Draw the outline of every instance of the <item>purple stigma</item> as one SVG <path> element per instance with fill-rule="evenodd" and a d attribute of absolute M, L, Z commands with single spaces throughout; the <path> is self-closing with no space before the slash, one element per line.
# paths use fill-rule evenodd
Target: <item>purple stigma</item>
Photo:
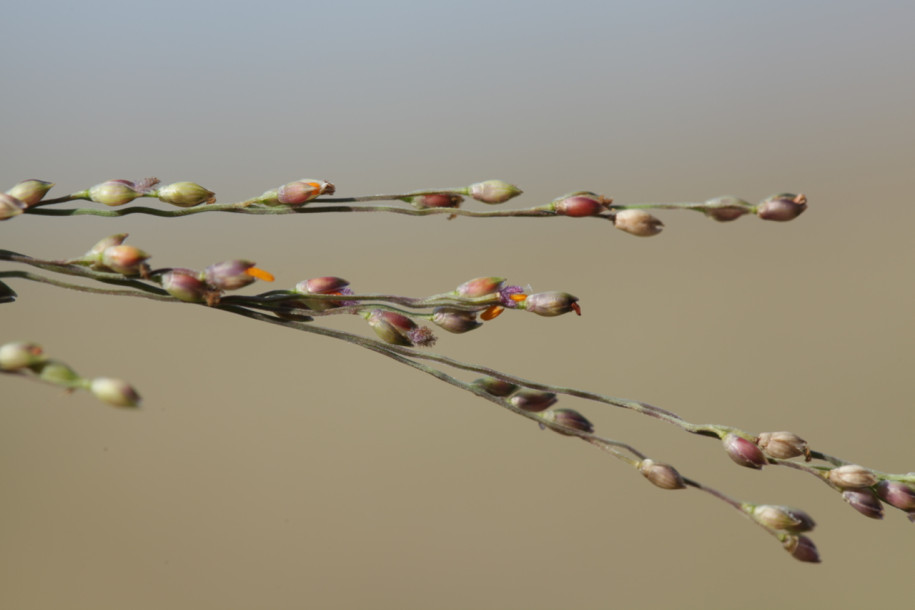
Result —
<path fill-rule="evenodd" d="M 511 295 L 524 293 L 524 289 L 519 286 L 508 286 L 497 292 L 500 304 L 508 308 L 518 308 L 518 302 L 511 299 Z"/>

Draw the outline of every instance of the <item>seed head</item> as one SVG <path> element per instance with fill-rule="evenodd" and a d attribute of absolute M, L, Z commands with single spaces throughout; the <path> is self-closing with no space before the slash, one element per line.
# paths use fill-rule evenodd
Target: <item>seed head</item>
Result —
<path fill-rule="evenodd" d="M 338 294 L 348 286 L 349 282 L 342 278 L 331 276 L 325 276 L 323 277 L 313 278 L 300 283 L 296 286 L 296 290 L 304 294 Z"/>
<path fill-rule="evenodd" d="M 526 310 L 539 315 L 549 317 L 561 315 L 573 311 L 580 316 L 581 310 L 578 304 L 578 298 L 565 292 L 552 291 L 527 295 L 525 299 L 521 301 L 519 306 Z"/>
<path fill-rule="evenodd" d="M 301 179 L 286 184 L 276 189 L 266 192 L 256 200 L 266 205 L 288 205 L 293 207 L 302 205 L 324 194 L 331 195 L 335 193 L 335 186 L 323 180 L 307 179 Z"/>
<path fill-rule="evenodd" d="M 54 185 L 54 183 L 36 179 L 29 179 L 18 183 L 5 192 L 20 200 L 28 207 L 32 206 L 39 202 L 44 196 Z"/>
<path fill-rule="evenodd" d="M 870 470 L 859 465 L 849 464 L 831 469 L 828 473 L 828 480 L 840 488 L 845 489 L 859 489 L 873 486 L 878 482 L 877 477 Z"/>
<path fill-rule="evenodd" d="M 89 389 L 97 398 L 105 402 L 114 406 L 129 407 L 134 407 L 139 406 L 141 399 L 135 389 L 125 382 L 117 379 L 105 378 L 97 378 L 92 381 Z"/>
<path fill-rule="evenodd" d="M 560 408 L 545 411 L 541 413 L 540 417 L 542 421 L 555 423 L 570 429 L 588 433 L 592 433 L 595 430 L 593 424 L 579 412 L 573 409 Z M 556 432 L 565 435 L 572 435 L 562 430 L 550 428 Z"/>
<path fill-rule="evenodd" d="M 83 256 L 83 260 L 88 261 L 100 261 L 103 251 L 109 247 L 122 244 L 129 235 L 126 233 L 122 233 L 109 236 L 99 241 L 88 251 Z"/>
<path fill-rule="evenodd" d="M 867 517 L 874 519 L 882 519 L 884 515 L 883 507 L 877 496 L 868 488 L 852 489 L 843 491 L 842 496 L 845 501 L 860 513 Z"/>
<path fill-rule="evenodd" d="M 207 301 L 210 295 L 211 291 L 203 281 L 199 278 L 199 274 L 193 270 L 176 268 L 164 273 L 161 277 L 161 282 L 163 289 L 176 298 L 186 302 L 199 303 Z"/>
<path fill-rule="evenodd" d="M 749 203 L 739 198 L 727 196 L 707 200 L 701 209 L 709 217 L 720 222 L 732 221 L 750 212 L 752 207 Z"/>
<path fill-rule="evenodd" d="M 619 229 L 633 235 L 643 237 L 656 235 L 662 231 L 663 227 L 663 223 L 651 214 L 644 210 L 638 209 L 624 209 L 617 212 L 614 219 L 614 226 Z"/>
<path fill-rule="evenodd" d="M 368 313 L 366 318 L 369 324 L 380 338 L 388 343 L 405 346 L 432 346 L 435 342 L 435 336 L 426 328 L 418 325 L 405 315 L 390 311 L 375 309 Z"/>
<path fill-rule="evenodd" d="M 806 441 L 795 434 L 785 431 L 778 432 L 765 432 L 760 434 L 757 440 L 757 444 L 765 453 L 771 457 L 781 459 L 788 459 L 804 455 L 809 461 L 810 457 L 810 451 Z"/>
<path fill-rule="evenodd" d="M 902 510 L 909 511 L 915 510 L 915 489 L 909 485 L 898 481 L 882 480 L 877 485 L 875 489 L 877 494 L 882 500 L 891 505 Z"/>
<path fill-rule="evenodd" d="M 469 187 L 470 196 L 479 201 L 489 204 L 498 204 L 503 203 L 521 194 L 521 190 L 515 186 L 500 180 L 489 180 L 476 183 Z"/>
<path fill-rule="evenodd" d="M 38 377 L 44 381 L 62 386 L 68 388 L 72 388 L 83 381 L 80 375 L 76 373 L 73 369 L 64 363 L 53 360 L 46 360 L 29 366 L 30 368 L 37 373 Z"/>
<path fill-rule="evenodd" d="M 552 204 L 554 212 L 558 214 L 573 217 L 584 217 L 597 215 L 606 210 L 608 205 L 612 200 L 607 199 L 594 193 L 588 192 L 577 192 L 556 200 Z"/>
<path fill-rule="evenodd" d="M 491 377 L 485 377 L 474 380 L 473 385 L 480 387 L 489 394 L 494 396 L 503 397 L 509 396 L 517 389 L 517 385 L 504 380 Z"/>
<path fill-rule="evenodd" d="M 12 342 L 0 346 L 0 370 L 4 370 L 11 371 L 33 366 L 46 361 L 47 359 L 39 345 L 29 342 Z"/>
<path fill-rule="evenodd" d="M 555 394 L 531 389 L 520 389 L 510 396 L 509 401 L 513 406 L 528 412 L 540 412 L 547 409 L 557 402 L 557 398 Z"/>
<path fill-rule="evenodd" d="M 450 332 L 459 334 L 464 333 L 482 326 L 481 322 L 477 321 L 476 316 L 476 312 L 443 307 L 438 307 L 433 310 L 432 322 L 440 327 Z"/>
<path fill-rule="evenodd" d="M 159 200 L 180 207 L 191 207 L 205 203 L 215 203 L 214 193 L 198 184 L 191 182 L 177 182 L 160 188 L 156 192 Z"/>
<path fill-rule="evenodd" d="M 27 205 L 17 198 L 12 195 L 4 193 L 0 193 L 0 221 L 8 219 L 21 214 L 27 209 Z"/>
<path fill-rule="evenodd" d="M 333 295 L 349 295 L 353 294 L 352 290 L 348 287 L 350 282 L 338 277 L 327 276 L 310 279 L 300 282 L 295 286 L 295 292 L 302 294 Z M 353 301 L 346 301 L 307 299 L 303 299 L 302 304 L 315 311 L 321 311 L 357 302 Z"/>
<path fill-rule="evenodd" d="M 268 281 L 273 281 L 273 276 L 267 272 L 256 267 L 254 262 L 243 260 L 233 260 L 207 266 L 202 278 L 211 287 L 217 290 L 235 290 L 251 284 L 257 279 Z"/>
<path fill-rule="evenodd" d="M 758 217 L 765 220 L 782 221 L 789 221 L 794 219 L 806 210 L 807 206 L 807 199 L 805 195 L 801 194 L 796 195 L 785 193 L 772 196 L 762 201 L 757 207 L 756 213 Z"/>
<path fill-rule="evenodd" d="M 656 462 L 650 459 L 646 458 L 639 463 L 639 471 L 654 485 L 662 489 L 670 490 L 683 489 L 686 485 L 682 477 L 676 469 L 670 465 Z"/>
<path fill-rule="evenodd" d="M 127 276 L 131 276 L 140 275 L 143 269 L 145 261 L 150 257 L 147 253 L 133 246 L 121 244 L 110 246 L 104 249 L 101 255 L 100 265 L 114 272 Z"/>
<path fill-rule="evenodd" d="M 119 206 L 128 203 L 143 195 L 136 189 L 134 183 L 124 180 L 110 180 L 94 186 L 87 190 L 88 198 L 92 201 L 110 206 Z"/>
<path fill-rule="evenodd" d="M 408 202 L 419 209 L 430 208 L 454 208 L 459 207 L 463 199 L 460 195 L 449 193 L 436 193 L 434 194 L 421 195 L 407 198 Z"/>
<path fill-rule="evenodd" d="M 456 288 L 454 292 L 457 296 L 472 298 L 481 297 L 498 292 L 505 285 L 505 278 L 497 277 L 480 277 L 465 282 Z"/>
<path fill-rule="evenodd" d="M 792 535 L 785 537 L 782 541 L 783 547 L 796 559 L 803 562 L 820 563 L 820 559 L 819 554 L 812 540 L 803 535 Z"/>
<path fill-rule="evenodd" d="M 794 533 L 800 533 L 810 531 L 815 527 L 815 522 L 807 513 L 798 509 L 783 506 L 767 505 L 757 505 L 749 512 L 755 520 L 766 527 L 775 530 L 782 530 Z"/>
<path fill-rule="evenodd" d="M 760 469 L 769 462 L 761 450 L 753 443 L 735 434 L 729 433 L 723 439 L 723 445 L 729 457 L 736 463 L 742 466 L 755 469 Z"/>

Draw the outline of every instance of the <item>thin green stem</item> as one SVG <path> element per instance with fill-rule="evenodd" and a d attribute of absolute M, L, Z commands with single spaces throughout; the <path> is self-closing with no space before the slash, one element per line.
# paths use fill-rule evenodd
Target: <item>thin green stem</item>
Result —
<path fill-rule="evenodd" d="M 0 374 L 5 374 L 22 378 L 46 385 L 62 388 L 67 393 L 71 393 L 77 390 L 87 389 L 89 384 L 88 380 L 82 378 L 73 380 L 51 380 L 43 378 L 36 374 L 32 374 L 28 369 L 24 370 L 6 370 L 0 369 Z"/>
<path fill-rule="evenodd" d="M 607 404 L 634 411 L 675 425 L 689 432 L 708 435 L 708 431 L 712 429 L 717 430 L 712 436 L 718 436 L 718 426 L 706 426 L 689 423 L 673 412 L 639 401 L 617 398 L 580 390 L 573 388 L 542 383 L 511 375 L 486 367 L 464 363 L 444 356 L 422 352 L 415 352 L 411 351 L 415 357 L 441 363 L 456 368 L 480 374 L 499 378 L 514 384 L 521 385 L 532 389 L 568 395 L 584 399 Z M 390 346 L 395 350 L 404 351 L 409 349 L 397 346 Z"/>
<path fill-rule="evenodd" d="M 453 307 L 458 309 L 475 310 L 500 302 L 499 297 L 496 293 L 479 297 L 463 297 L 445 294 L 422 298 L 408 297 L 386 294 L 309 294 L 286 290 L 274 290 L 257 295 L 233 297 L 238 299 L 238 303 L 250 306 L 302 301 L 324 301 L 328 302 L 351 301 L 383 301 L 410 308 L 419 309 L 443 306 Z"/>
<path fill-rule="evenodd" d="M 742 503 L 735 500 L 713 488 L 704 485 L 694 480 L 684 477 L 684 482 L 686 485 L 705 492 L 728 504 L 741 512 L 745 516 L 749 517 L 743 509 Z"/>
<path fill-rule="evenodd" d="M 680 209 L 703 209 L 708 207 L 707 202 L 673 202 L 671 203 L 646 203 L 624 204 L 618 204 L 614 203 L 609 205 L 609 208 L 613 210 L 632 209 L 669 209 L 673 210 Z"/>
<path fill-rule="evenodd" d="M 68 275 L 90 279 L 105 283 L 127 286 L 146 293 L 157 295 L 168 295 L 162 289 L 139 280 L 115 273 L 99 271 L 83 266 L 63 261 L 54 261 L 38 259 L 23 255 L 10 251 L 0 249 L 0 259 L 25 264 L 48 271 Z"/>
<path fill-rule="evenodd" d="M 311 325 L 301 325 L 295 324 L 295 328 L 307 332 L 342 340 L 380 354 L 430 375 L 438 379 L 489 401 L 516 414 L 536 422 L 540 425 L 564 434 L 578 437 L 587 442 L 598 447 L 633 466 L 637 467 L 638 461 L 645 459 L 645 455 L 626 443 L 602 437 L 544 419 L 537 414 L 526 411 L 499 397 L 493 396 L 477 385 L 460 380 L 439 369 L 424 364 L 415 360 L 426 355 L 412 349 L 395 346 L 348 332 Z M 257 320 L 289 327 L 287 321 L 279 320 L 257 312 L 253 312 L 233 306 L 227 306 L 220 304 L 217 308 Z M 636 456 L 637 461 L 617 451 L 622 448 Z"/>
<path fill-rule="evenodd" d="M 42 207 L 33 207 L 24 211 L 28 214 L 51 216 L 73 216 L 88 215 L 104 217 L 119 217 L 134 214 L 143 214 L 161 217 L 179 217 L 208 212 L 223 212 L 258 215 L 315 214 L 319 213 L 380 212 L 416 216 L 442 215 L 453 216 L 480 217 L 558 217 L 556 213 L 541 209 L 477 211 L 458 208 L 414 208 L 395 206 L 356 206 L 334 205 L 315 206 L 307 205 L 298 207 L 282 206 L 265 206 L 242 202 L 230 204 L 207 204 L 188 208 L 170 209 L 161 209 L 142 206 L 136 206 L 113 209 L 79 208 L 65 209 L 49 209 Z M 347 200 L 325 199 L 316 199 L 312 202 L 328 203 Z M 608 218 L 604 216 L 595 216 L 602 218 Z"/>
<path fill-rule="evenodd" d="M 52 279 L 38 274 L 34 274 L 26 271 L 0 271 L 0 278 L 19 278 L 50 285 L 57 287 L 81 292 L 114 296 L 130 296 L 143 298 L 160 301 L 175 302 L 174 298 L 167 294 L 154 294 L 149 292 L 134 290 L 124 290 L 102 289 L 90 287 Z"/>

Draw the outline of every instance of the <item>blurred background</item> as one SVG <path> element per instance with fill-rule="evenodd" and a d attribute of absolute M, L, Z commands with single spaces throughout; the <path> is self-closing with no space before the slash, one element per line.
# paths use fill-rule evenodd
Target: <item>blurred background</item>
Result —
<path fill-rule="evenodd" d="M 72 258 L 113 232 L 153 254 L 152 265 L 198 268 L 230 258 L 250 258 L 276 275 L 278 289 L 321 274 L 343 276 L 359 291 L 421 296 L 445 291 L 474 276 L 497 275 L 538 290 L 566 290 L 581 298 L 582 317 L 506 315 L 468 335 L 442 335 L 434 351 L 533 379 L 652 402 L 694 421 L 798 432 L 820 450 L 891 473 L 915 470 L 910 376 L 913 365 L 912 159 L 915 146 L 912 4 L 891 2 L 343 2 L 256 2 L 30 2 L 7 7 L 0 71 L 4 85 L 2 189 L 30 177 L 54 181 L 59 196 L 113 178 L 197 181 L 232 203 L 301 177 L 328 179 L 345 196 L 464 185 L 494 177 L 518 184 L 526 193 L 505 207 L 533 207 L 572 190 L 594 190 L 623 202 L 698 201 L 729 194 L 755 202 L 775 192 L 804 192 L 811 206 L 798 220 L 782 224 L 747 218 L 723 225 L 691 212 L 660 212 L 666 231 L 643 240 L 588 219 L 489 219 L 356 215 L 18 218 L 0 225 L 1 247 L 45 258 Z M 716 443 L 628 412 L 562 399 L 596 423 L 597 429 L 742 500 L 796 506 L 813 514 L 823 565 L 801 564 L 729 507 L 695 491 L 664 492 L 609 456 L 360 348 L 195 307 L 87 295 L 11 280 L 21 299 L 1 309 L 0 341 L 32 340 L 85 375 L 128 378 L 145 397 L 142 409 L 132 413 L 16 378 L 0 378 L 0 605 L 12 608 L 600 608 L 853 607 L 909 599 L 914 528 L 897 510 L 880 522 L 866 519 L 809 476 L 782 468 L 751 471 L 733 466 Z M 339 319 L 335 328 L 371 333 L 361 320 Z"/>

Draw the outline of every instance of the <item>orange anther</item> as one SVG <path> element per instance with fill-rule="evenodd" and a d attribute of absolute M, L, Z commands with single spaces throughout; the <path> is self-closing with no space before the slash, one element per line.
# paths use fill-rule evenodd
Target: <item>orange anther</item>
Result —
<path fill-rule="evenodd" d="M 264 270 L 260 269 L 256 267 L 251 267 L 244 272 L 251 276 L 261 280 L 271 282 L 275 280 L 274 276 L 270 273 Z"/>
<path fill-rule="evenodd" d="M 513 294 L 509 295 L 509 298 L 514 301 L 518 302 L 522 302 L 526 299 L 528 295 L 521 293 L 519 294 Z"/>
<path fill-rule="evenodd" d="M 480 314 L 480 318 L 486 321 L 492 320 L 497 317 L 504 311 L 504 307 L 497 305 L 492 305 L 489 307 Z"/>
<path fill-rule="evenodd" d="M 581 311 L 580 307 L 577 302 L 573 302 L 570 306 L 574 310 L 576 314 L 580 316 L 581 315 Z"/>

